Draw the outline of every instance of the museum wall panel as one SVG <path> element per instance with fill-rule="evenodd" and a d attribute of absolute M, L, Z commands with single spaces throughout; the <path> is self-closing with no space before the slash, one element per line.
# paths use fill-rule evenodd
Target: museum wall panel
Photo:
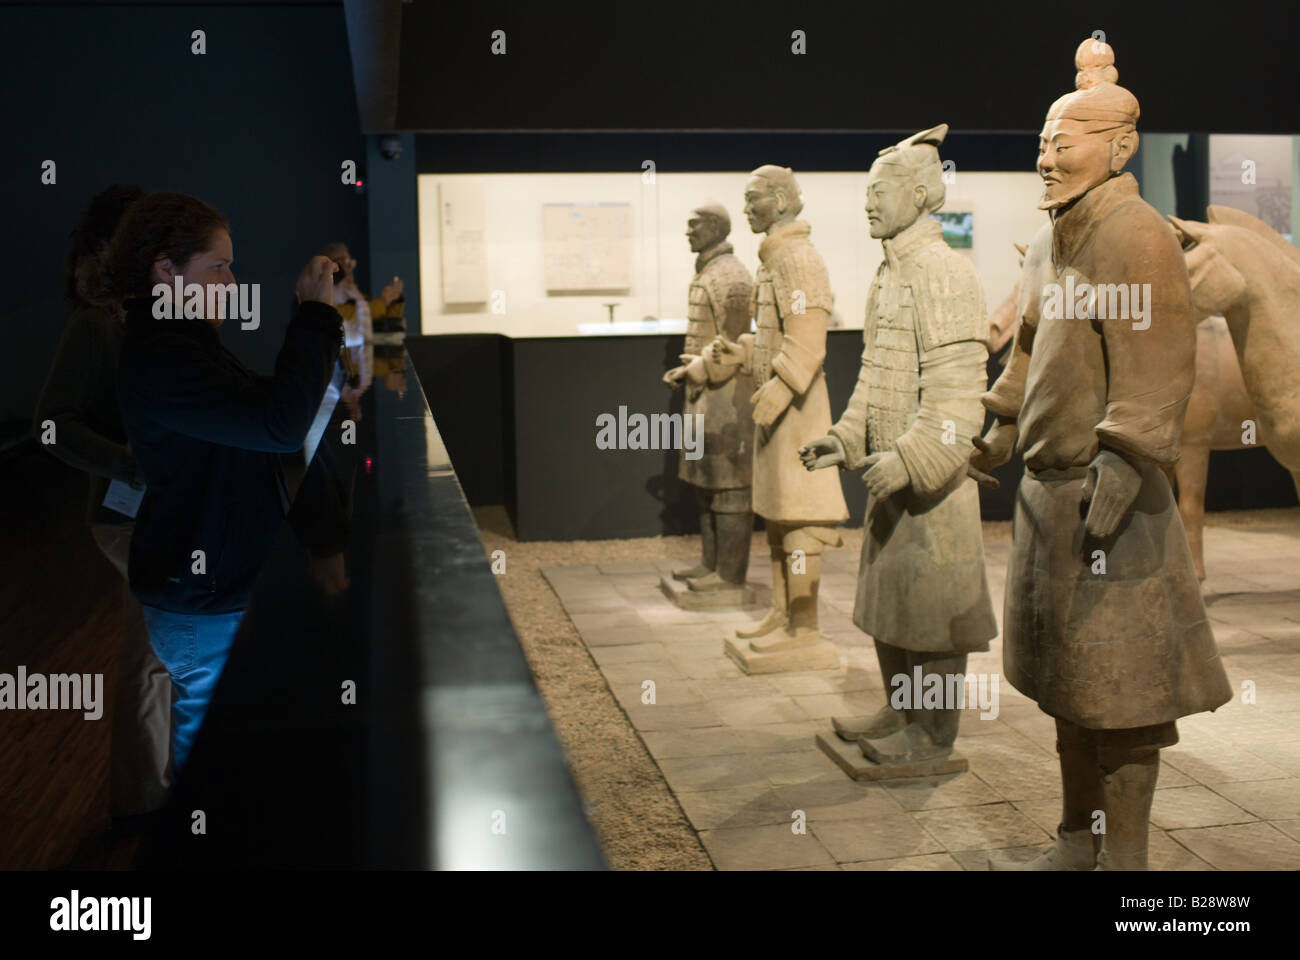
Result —
<path fill-rule="evenodd" d="M 741 262 L 755 268 L 760 237 L 751 233 L 742 216 L 745 171 L 722 173 L 660 173 L 648 184 L 639 171 L 624 173 L 419 175 L 421 313 L 423 334 L 497 332 L 513 336 L 572 336 L 581 324 L 608 321 L 607 303 L 616 303 L 616 321 L 640 320 L 646 317 L 683 319 L 694 260 L 683 235 L 690 210 L 709 199 L 723 203 L 732 217 L 731 241 Z M 861 328 L 868 289 L 882 256 L 879 244 L 871 242 L 863 209 L 866 173 L 799 172 L 804 199 L 803 217 L 813 225 L 813 239 L 825 258 L 835 299 L 832 325 Z M 992 308 L 1006 296 L 1018 277 L 1018 258 L 1012 243 L 1025 244 L 1046 218 L 1034 205 L 1041 186 L 1036 173 L 955 171 L 944 212 L 973 214 L 973 246 L 963 252 L 973 260 Z M 543 205 L 558 204 L 627 204 L 630 214 L 631 284 L 629 289 L 578 296 L 552 294 L 546 287 Z M 483 257 L 489 299 L 498 290 L 505 296 L 496 313 L 490 301 L 444 303 L 444 264 Z M 483 226 L 479 243 L 445 229 L 446 199 L 440 207 L 439 196 L 468 184 L 482 185 Z M 444 239 L 462 249 L 443 251 Z"/>

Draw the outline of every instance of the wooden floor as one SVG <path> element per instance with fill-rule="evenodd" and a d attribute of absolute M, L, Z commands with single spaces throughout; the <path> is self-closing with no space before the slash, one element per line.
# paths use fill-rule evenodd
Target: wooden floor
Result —
<path fill-rule="evenodd" d="M 12 675 L 21 663 L 29 673 L 103 673 L 105 709 L 101 718 L 87 721 L 79 710 L 0 710 L 0 869 L 126 868 L 135 843 L 96 844 L 108 826 L 108 757 L 117 657 L 123 623 L 121 579 L 95 545 L 85 521 L 86 478 L 30 444 L 0 458 L 0 669 Z"/>

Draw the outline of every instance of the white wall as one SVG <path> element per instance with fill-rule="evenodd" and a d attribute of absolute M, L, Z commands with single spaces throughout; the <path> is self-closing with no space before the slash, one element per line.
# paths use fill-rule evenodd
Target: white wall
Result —
<path fill-rule="evenodd" d="M 496 332 L 519 337 L 577 335 L 577 324 L 606 321 L 608 312 L 602 303 L 619 302 L 614 319 L 683 318 L 694 259 L 684 234 L 690 210 L 709 199 L 724 204 L 732 218 L 731 243 L 752 274 L 757 267 L 758 235 L 751 234 L 742 214 L 742 195 L 748 173 L 658 173 L 653 184 L 644 184 L 637 173 L 565 174 L 420 175 L 418 179 L 422 333 Z M 628 295 L 549 296 L 543 284 L 542 205 L 551 202 L 630 202 L 634 221 L 633 285 Z M 870 238 L 864 211 L 866 173 L 796 173 L 805 202 L 801 217 L 812 225 L 811 239 L 826 261 L 836 302 L 832 322 L 844 327 L 861 327 L 870 283 L 883 256 L 880 243 Z M 1018 260 L 1011 243 L 1026 243 L 1047 218 L 1035 207 L 1042 185 L 1036 173 L 988 173 L 960 171 L 948 189 L 944 210 L 974 212 L 974 248 L 969 251 L 981 279 L 990 311 L 1002 301 L 1018 278 Z M 438 183 L 470 179 L 485 184 L 488 289 L 505 291 L 506 313 L 491 314 L 486 306 L 444 308 L 441 290 L 438 213 Z"/>

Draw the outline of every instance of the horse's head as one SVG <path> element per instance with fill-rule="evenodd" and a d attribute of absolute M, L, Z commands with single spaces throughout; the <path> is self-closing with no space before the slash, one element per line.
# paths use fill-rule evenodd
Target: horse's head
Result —
<path fill-rule="evenodd" d="M 1244 277 L 1220 251 L 1215 242 L 1220 231 L 1229 228 L 1207 223 L 1182 220 L 1173 216 L 1168 216 L 1184 252 L 1192 293 L 1192 304 L 1198 320 L 1213 314 L 1221 314 L 1243 296 L 1247 286 Z"/>

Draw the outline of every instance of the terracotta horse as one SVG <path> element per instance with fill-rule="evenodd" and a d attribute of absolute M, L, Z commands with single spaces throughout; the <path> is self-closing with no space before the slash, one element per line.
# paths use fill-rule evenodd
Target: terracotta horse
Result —
<path fill-rule="evenodd" d="M 1300 495 L 1300 303 L 1300 251 L 1259 219 L 1230 207 L 1210 205 L 1207 223 L 1169 218 L 1182 242 L 1192 287 L 1192 301 L 1198 317 L 1196 383 L 1185 418 L 1181 456 L 1175 468 L 1179 491 L 1179 506 L 1199 578 L 1204 579 L 1202 533 L 1209 452 L 1263 445 L 1291 474 Z"/>
<path fill-rule="evenodd" d="M 1183 245 L 1198 323 L 1196 379 L 1185 416 L 1180 460 L 1174 468 L 1180 510 L 1198 577 L 1204 581 L 1203 540 L 1204 502 L 1210 450 L 1240 450 L 1263 444 L 1290 473 L 1300 495 L 1300 283 L 1300 251 L 1257 218 L 1228 207 L 1210 205 L 1207 223 L 1169 218 Z M 990 352 L 996 355 L 1010 342 L 1017 325 L 1018 286 L 990 315 Z M 1015 245 L 1023 259 L 1024 247 Z"/>

